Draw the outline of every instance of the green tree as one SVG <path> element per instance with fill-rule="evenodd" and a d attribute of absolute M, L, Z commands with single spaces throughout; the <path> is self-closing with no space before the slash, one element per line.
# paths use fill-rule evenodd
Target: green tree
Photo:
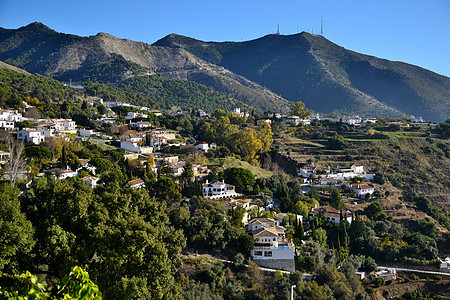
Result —
<path fill-rule="evenodd" d="M 310 111 L 305 108 L 305 104 L 301 101 L 300 101 L 293 103 L 290 107 L 290 111 L 292 115 L 295 115 L 301 118 L 305 118 L 309 116 L 311 113 Z"/>
<path fill-rule="evenodd" d="M 348 145 L 347 141 L 340 135 L 338 133 L 334 132 L 333 132 L 331 136 L 328 139 L 328 148 L 334 150 L 340 150 L 345 149 Z"/>
<path fill-rule="evenodd" d="M 341 194 L 340 193 L 336 188 L 332 188 L 331 192 L 331 196 L 332 206 L 336 207 L 334 208 L 339 208 L 343 207 L 343 203 Z"/>
<path fill-rule="evenodd" d="M 31 251 L 35 243 L 34 236 L 34 230 L 31 223 L 21 211 L 20 207 L 20 203 L 17 196 L 20 191 L 2 182 L 0 185 L 0 265 L 0 273 L 3 271 L 13 273 L 18 271 L 19 262 L 21 258 Z"/>
<path fill-rule="evenodd" d="M 44 159 L 48 159 L 48 160 L 52 159 L 53 156 L 51 151 L 44 147 L 40 146 L 29 146 L 25 148 L 25 154 L 26 156 L 31 158 L 32 157 L 36 158 L 40 161 Z"/>
<path fill-rule="evenodd" d="M 243 168 L 233 167 L 226 169 L 223 173 L 223 177 L 226 183 L 230 184 L 235 185 L 237 192 L 247 194 L 252 192 L 252 188 L 255 183 L 255 179 L 253 173 L 249 170 Z"/>
<path fill-rule="evenodd" d="M 364 212 L 369 219 L 374 220 L 381 220 L 381 221 L 386 219 L 386 215 L 383 211 L 383 209 L 382 205 L 378 202 L 373 202 L 367 206 L 364 210 Z"/>
<path fill-rule="evenodd" d="M 96 172 L 98 173 L 102 173 L 113 168 L 113 164 L 109 161 L 103 158 L 94 158 L 90 160 L 89 163 L 90 164 L 96 167 Z"/>
<path fill-rule="evenodd" d="M 4 282 L 0 286 L 0 294 L 7 299 L 85 299 L 102 300 L 102 293 L 99 291 L 98 286 L 89 279 L 89 274 L 81 268 L 76 266 L 72 270 L 69 275 L 65 276 L 58 285 L 58 289 L 47 289 L 46 284 L 38 282 L 38 278 L 27 271 L 20 275 L 5 275 L 0 279 Z"/>

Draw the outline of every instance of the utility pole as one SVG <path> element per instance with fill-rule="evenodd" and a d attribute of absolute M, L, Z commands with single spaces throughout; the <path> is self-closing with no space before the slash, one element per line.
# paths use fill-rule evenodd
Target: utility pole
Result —
<path fill-rule="evenodd" d="M 294 300 L 294 288 L 296 288 L 296 285 L 292 285 L 291 288 L 291 300 Z"/>

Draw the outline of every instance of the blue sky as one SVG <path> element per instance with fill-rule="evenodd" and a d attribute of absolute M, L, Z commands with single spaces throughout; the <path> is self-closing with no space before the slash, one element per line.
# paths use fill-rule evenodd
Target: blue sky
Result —
<path fill-rule="evenodd" d="M 276 31 L 279 23 L 281 34 L 291 34 L 301 31 L 320 33 L 320 23 L 323 16 L 325 37 L 335 43 L 348 49 L 366 54 L 397 61 L 402 61 L 420 66 L 450 77 L 450 0 L 347 0 L 297 1 L 235 0 L 221 1 L 187 0 L 157 1 L 153 0 L 103 1 L 8 0 L 0 0 L 0 27 L 9 28 L 17 28 L 35 21 L 41 22 L 57 31 L 85 36 L 94 35 L 99 32 L 106 32 L 121 38 L 152 43 L 170 33 L 176 33 L 207 41 L 237 41 L 254 39 Z"/>

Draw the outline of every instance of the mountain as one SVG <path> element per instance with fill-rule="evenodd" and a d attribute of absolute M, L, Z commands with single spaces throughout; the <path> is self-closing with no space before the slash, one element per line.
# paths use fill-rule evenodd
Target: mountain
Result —
<path fill-rule="evenodd" d="M 223 67 L 262 85 L 291 101 L 303 101 L 307 107 L 320 112 L 330 113 L 353 114 L 392 117 L 404 117 L 412 114 L 421 116 L 428 120 L 443 121 L 450 117 L 450 78 L 432 72 L 416 66 L 400 62 L 394 62 L 350 51 L 333 43 L 321 36 L 304 32 L 296 35 L 268 35 L 258 39 L 244 42 L 206 42 L 174 34 L 169 35 L 154 43 L 154 45 L 186 50 L 204 60 Z"/>
<path fill-rule="evenodd" d="M 0 28 L 0 60 L 31 72 L 43 74 L 61 80 L 86 81 L 91 78 L 103 83 L 118 84 L 136 76 L 151 76 L 158 75 L 173 80 L 187 80 L 211 87 L 219 92 L 223 92 L 240 101 L 257 109 L 287 111 L 289 105 L 288 101 L 259 85 L 224 68 L 205 61 L 185 50 L 180 48 L 161 47 L 119 38 L 103 33 L 88 37 L 80 37 L 56 32 L 41 23 L 36 22 L 15 30 Z"/>
<path fill-rule="evenodd" d="M 103 32 L 86 38 L 57 32 L 40 23 L 36 22 L 17 29 L 0 29 L 0 60 L 29 72 L 47 75 L 59 80 L 86 81 L 91 80 L 117 87 L 124 86 L 152 102 L 156 99 L 143 82 L 158 82 L 155 76 L 168 80 L 164 86 L 182 90 L 188 97 L 190 88 L 196 88 L 196 96 L 205 86 L 228 95 L 236 105 L 240 101 L 258 110 L 288 111 L 289 101 L 303 101 L 307 107 L 317 112 L 367 116 L 395 117 L 420 116 L 427 120 L 444 121 L 450 116 L 450 78 L 432 72 L 416 66 L 400 62 L 394 62 L 350 51 L 331 42 L 322 36 L 303 33 L 292 35 L 268 35 L 258 39 L 244 42 L 206 42 L 174 34 L 169 35 L 151 45 L 118 38 Z M 192 81 L 202 86 L 182 85 L 180 81 Z M 184 108 L 190 108 L 198 102 L 182 103 Z M 165 101 L 165 105 L 169 105 L 171 101 Z M 212 109 L 215 105 L 207 105 Z M 170 91 L 172 95 L 178 92 Z M 216 99 L 226 99 L 221 96 Z"/>

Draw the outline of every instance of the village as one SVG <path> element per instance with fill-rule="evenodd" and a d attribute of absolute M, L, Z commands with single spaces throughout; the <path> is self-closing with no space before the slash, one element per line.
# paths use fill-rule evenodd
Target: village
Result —
<path fill-rule="evenodd" d="M 350 225 L 355 217 L 355 213 L 340 204 L 340 210 L 328 205 L 310 205 L 306 214 L 281 213 L 279 200 L 262 192 L 250 197 L 225 180 L 209 180 L 211 171 L 217 172 L 216 167 L 206 164 L 189 162 L 184 159 L 186 155 L 173 155 L 168 149 L 183 147 L 190 156 L 205 156 L 218 150 L 217 145 L 213 142 L 198 140 L 188 140 L 181 137 L 177 131 L 154 126 L 148 117 L 148 113 L 161 117 L 161 112 L 147 108 L 119 102 L 102 102 L 109 112 L 96 120 L 100 126 L 115 126 L 122 122 L 120 134 L 114 136 L 104 131 L 97 131 L 87 128 L 80 128 L 72 119 L 25 119 L 19 111 L 1 110 L 0 127 L 15 135 L 16 139 L 28 145 L 41 145 L 53 139 L 61 139 L 66 141 L 91 142 L 109 146 L 120 150 L 125 160 L 134 161 L 139 169 L 148 168 L 157 175 L 163 168 L 176 183 L 187 172 L 192 172 L 191 181 L 200 184 L 203 198 L 220 203 L 225 216 L 229 210 L 240 209 L 244 211 L 242 222 L 246 233 L 253 237 L 254 246 L 251 252 L 251 259 L 261 267 L 292 272 L 296 270 L 296 256 L 301 255 L 292 238 L 286 231 L 301 227 L 304 237 L 311 234 L 313 220 L 318 217 L 337 226 L 342 222 Z M 356 162 L 348 165 L 306 165 L 296 170 L 303 194 L 316 190 L 326 194 L 331 188 L 347 195 L 345 203 L 348 208 L 380 196 L 380 192 L 374 181 L 376 174 L 368 172 L 364 166 Z M 30 179 L 27 173 L 20 174 L 26 182 L 24 192 L 33 186 L 33 180 L 45 176 L 51 175 L 60 180 L 80 176 L 82 181 L 94 188 L 103 183 L 94 164 L 88 159 L 80 158 L 76 168 L 72 168 L 68 165 L 62 168 L 56 164 L 51 169 L 41 170 Z M 338 122 L 353 126 L 361 126 L 376 124 L 377 118 L 344 117 L 340 118 L 323 117 L 317 114 L 305 118 L 276 114 L 272 116 L 288 126 L 305 126 L 317 121 Z M 373 271 L 374 276 L 379 276 L 387 280 L 395 279 L 395 269 L 380 269 Z M 131 188 L 146 188 L 143 178 L 136 177 L 125 184 Z M 135 109 L 119 117 L 112 108 L 125 107 Z M 248 113 L 243 112 L 238 108 L 232 112 L 236 117 L 249 117 Z M 9 152 L 1 151 L 0 156 L 0 163 L 5 163 L 9 156 Z M 18 129 L 14 124 L 26 121 L 33 126 Z M 425 123 L 422 119 L 411 116 L 411 125 Z M 208 114 L 199 109 L 195 114 L 204 119 Z M 258 120 L 258 124 L 264 123 L 271 124 L 271 118 Z M 362 281 L 367 275 L 363 270 L 357 274 Z M 393 121 L 391 125 L 411 126 Z M 448 263 L 442 263 L 441 270 L 447 269 Z M 304 238 L 296 239 L 296 243 L 304 243 Z"/>

